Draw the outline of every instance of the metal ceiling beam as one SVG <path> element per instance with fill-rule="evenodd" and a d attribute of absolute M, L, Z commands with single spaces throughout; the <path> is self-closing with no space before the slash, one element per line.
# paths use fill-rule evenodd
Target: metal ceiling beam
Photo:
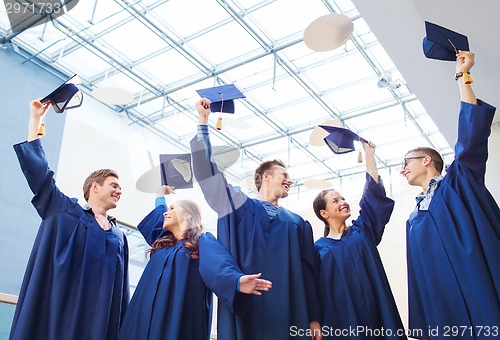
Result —
<path fill-rule="evenodd" d="M 123 69 L 119 71 L 132 80 L 142 86 L 142 82 L 146 84 L 150 87 L 149 91 L 153 90 L 160 94 L 161 90 L 154 85 L 150 83 L 146 80 L 142 78 L 138 75 L 126 65 L 116 59 L 107 52 L 93 44 L 88 39 L 77 32 L 73 31 L 70 27 L 56 19 L 52 19 L 55 21 L 62 27 L 72 34 L 68 35 L 71 38 L 78 42 L 74 37 L 76 37 L 84 42 L 98 51 L 101 55 L 97 54 L 91 50 L 90 51 L 103 60 L 107 61 L 111 60 Z M 80 44 L 84 47 L 88 47 L 83 44 Z"/>
<path fill-rule="evenodd" d="M 302 37 L 298 39 L 285 43 L 276 47 L 270 51 L 264 51 L 256 53 L 254 56 L 247 58 L 243 60 L 239 60 L 227 66 L 219 65 L 216 70 L 212 70 L 212 74 L 195 77 L 185 82 L 179 83 L 181 82 L 175 83 L 165 89 L 160 95 L 167 95 L 189 86 L 193 85 L 197 83 L 213 77 L 217 76 L 241 66 L 262 58 L 274 53 L 276 51 L 282 50 L 294 45 L 303 41 Z M 128 105 L 121 108 L 121 111 L 136 107 L 139 103 L 133 103 Z M 143 99 L 140 103 L 146 103 L 150 101 L 154 100 L 159 96 L 148 97 Z"/>
<path fill-rule="evenodd" d="M 137 18 L 140 18 L 142 23 L 155 34 L 163 40 L 170 45 L 178 52 L 182 55 L 196 67 L 204 72 L 210 68 L 202 62 L 187 50 L 179 43 L 154 23 L 145 15 L 126 0 L 121 0 L 121 2 L 127 5 L 125 8 L 126 10 Z M 133 11 L 133 13 L 130 12 L 129 9 Z"/>

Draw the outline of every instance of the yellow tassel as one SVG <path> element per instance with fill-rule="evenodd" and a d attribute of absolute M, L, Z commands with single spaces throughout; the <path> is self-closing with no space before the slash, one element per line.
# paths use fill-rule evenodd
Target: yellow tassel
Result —
<path fill-rule="evenodd" d="M 471 75 L 467 72 L 463 72 L 464 82 L 466 84 L 472 84 L 474 81 Z"/>
<path fill-rule="evenodd" d="M 221 130 L 222 128 L 222 117 L 219 117 L 217 122 L 216 124 L 216 128 L 217 130 Z"/>
<path fill-rule="evenodd" d="M 357 161 L 358 163 L 362 163 L 363 161 L 363 156 L 361 151 L 360 149 L 357 157 Z"/>
<path fill-rule="evenodd" d="M 44 136 L 45 134 L 45 126 L 44 122 L 42 122 L 39 127 L 38 129 L 37 136 Z"/>

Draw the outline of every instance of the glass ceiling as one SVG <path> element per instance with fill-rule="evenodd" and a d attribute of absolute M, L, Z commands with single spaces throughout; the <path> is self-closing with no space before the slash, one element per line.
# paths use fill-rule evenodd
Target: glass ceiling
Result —
<path fill-rule="evenodd" d="M 220 131 L 212 129 L 211 136 L 214 145 L 232 145 L 241 151 L 240 158 L 225 171 L 229 181 L 240 185 L 249 193 L 256 193 L 248 179 L 261 161 L 276 158 L 283 159 L 295 183 L 289 195 L 319 190 L 326 180 L 336 184 L 362 182 L 365 165 L 356 162 L 357 152 L 335 156 L 327 146 L 312 146 L 310 138 L 314 127 L 328 120 L 338 119 L 348 128 L 377 144 L 377 160 L 382 173 L 398 173 L 403 154 L 415 146 L 431 146 L 441 152 L 447 162 L 452 156 L 452 150 L 360 14 L 349 0 L 96 0 L 82 0 L 69 12 L 48 22 L 17 34 L 12 32 L 4 7 L 0 5 L 0 44 L 12 44 L 15 51 L 37 62 L 42 67 L 68 77 L 76 73 L 81 77 L 83 91 L 89 96 L 96 88 L 117 87 L 134 95 L 131 103 L 113 107 L 118 115 L 128 117 L 131 125 L 136 124 L 162 137 L 176 149 L 187 151 L 197 119 L 195 104 L 199 97 L 194 90 L 234 83 L 247 97 L 236 101 L 236 114 L 223 117 L 224 128 Z M 314 20 L 329 13 L 345 13 L 354 23 L 353 37 L 342 47 L 330 52 L 314 52 L 303 43 L 304 29 Z M 124 227 L 130 235 L 132 289 L 136 283 L 146 262 L 145 253 L 147 246 L 138 233 Z M 403 85 L 398 88 L 378 88 L 379 75 L 388 70 Z M 210 126 L 214 126 L 219 114 L 212 114 Z"/>
<path fill-rule="evenodd" d="M 20 53 L 69 76 L 75 73 L 79 74 L 85 93 L 103 87 L 117 87 L 133 95 L 133 102 L 114 107 L 118 114 L 127 116 L 131 122 L 149 128 L 179 148 L 188 150 L 196 115 L 195 103 L 199 98 L 195 90 L 234 82 L 247 98 L 236 101 L 236 114 L 223 118 L 224 128 L 220 131 L 212 130 L 213 145 L 232 145 L 241 150 L 240 159 L 226 171 L 230 180 L 242 183 L 262 160 L 279 157 L 288 164 L 297 187 L 309 179 L 330 180 L 363 172 L 365 166 L 356 162 L 354 153 L 342 156 L 335 155 L 325 146 L 315 146 L 310 143 L 311 130 L 317 125 L 332 119 L 339 119 L 345 126 L 377 144 L 377 156 L 380 167 L 398 166 L 402 157 L 407 150 L 418 145 L 430 145 L 445 155 L 453 152 L 376 38 L 350 0 L 267 0 L 263 1 L 237 0 L 113 0 L 81 1 L 67 14 L 18 34 L 12 34 L 4 7 L 0 17 L 0 40 L 15 45 Z M 341 13 L 351 18 L 354 25 L 353 37 L 343 46 L 331 52 L 313 52 L 303 42 L 303 31 L 314 19 L 330 13 Z M 377 80 L 385 70 L 404 85 L 395 89 L 377 87 Z M 212 127 L 219 114 L 212 114 Z"/>

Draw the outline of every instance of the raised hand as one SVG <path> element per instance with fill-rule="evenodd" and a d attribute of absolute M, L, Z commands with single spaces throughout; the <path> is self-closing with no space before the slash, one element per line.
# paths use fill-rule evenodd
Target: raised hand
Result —
<path fill-rule="evenodd" d="M 32 141 L 36 139 L 45 134 L 45 132 L 39 134 L 39 130 L 41 125 L 43 126 L 43 118 L 48 109 L 50 105 L 50 102 L 48 102 L 44 105 L 38 99 L 32 101 L 29 103 L 30 115 L 28 130 L 28 141 Z"/>
<path fill-rule="evenodd" d="M 469 72 L 475 63 L 474 57 L 474 53 L 473 53 L 469 51 L 459 51 L 457 54 L 457 59 L 456 70 L 457 72 L 461 71 L 465 72 Z"/>
<path fill-rule="evenodd" d="M 208 123 L 208 118 L 210 114 L 210 104 L 211 104 L 210 100 L 206 98 L 203 98 L 196 103 L 196 107 L 198 111 L 199 117 L 199 124 L 202 125 L 207 125 Z"/>
<path fill-rule="evenodd" d="M 162 185 L 157 191 L 157 197 L 161 197 L 162 196 L 171 194 L 175 194 L 175 187 L 166 185 Z"/>

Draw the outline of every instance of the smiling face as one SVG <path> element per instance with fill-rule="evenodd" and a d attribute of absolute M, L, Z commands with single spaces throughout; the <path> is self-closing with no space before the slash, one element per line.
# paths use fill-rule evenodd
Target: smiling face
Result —
<path fill-rule="evenodd" d="M 180 230 L 180 227 L 179 223 L 178 214 L 182 215 L 183 212 L 181 206 L 180 208 L 177 204 L 173 203 L 169 208 L 168 211 L 163 214 L 164 219 L 163 228 L 164 229 L 168 230 L 173 232 L 175 230 Z"/>
<path fill-rule="evenodd" d="M 430 161 L 430 156 L 427 156 L 419 152 L 409 152 L 405 157 L 402 164 L 402 168 L 400 172 L 406 179 L 410 185 L 415 186 L 422 186 L 429 181 L 427 173 L 428 171 L 428 165 Z"/>
<path fill-rule="evenodd" d="M 427 147 L 419 147 L 409 151 L 403 160 L 400 172 L 407 180 L 410 185 L 423 187 L 422 188 L 424 192 L 427 190 L 429 182 L 432 178 L 442 173 L 444 166 L 444 162 L 442 157 L 437 150 Z"/>
<path fill-rule="evenodd" d="M 324 196 L 325 208 L 320 211 L 321 216 L 330 224 L 329 222 L 345 222 L 351 215 L 350 208 L 349 204 L 345 200 L 345 199 L 340 193 L 335 190 L 331 190 Z"/>
<path fill-rule="evenodd" d="M 278 165 L 273 165 L 270 170 L 266 171 L 263 176 L 263 185 L 265 185 L 267 190 L 270 194 L 276 198 L 284 198 L 288 196 L 288 192 L 290 187 L 293 183 L 288 174 L 286 168 Z"/>
<path fill-rule="evenodd" d="M 199 207 L 194 201 L 188 200 L 180 200 L 171 204 L 167 212 L 163 214 L 164 219 L 163 228 L 173 233 L 178 240 L 184 238 L 188 229 L 196 229 L 199 233 L 202 230 L 201 215 Z"/>
<path fill-rule="evenodd" d="M 102 185 L 93 181 L 90 193 L 91 200 L 96 203 L 106 211 L 112 209 L 116 208 L 118 202 L 121 196 L 121 187 L 117 178 L 113 176 L 107 176 L 104 181 Z"/>

